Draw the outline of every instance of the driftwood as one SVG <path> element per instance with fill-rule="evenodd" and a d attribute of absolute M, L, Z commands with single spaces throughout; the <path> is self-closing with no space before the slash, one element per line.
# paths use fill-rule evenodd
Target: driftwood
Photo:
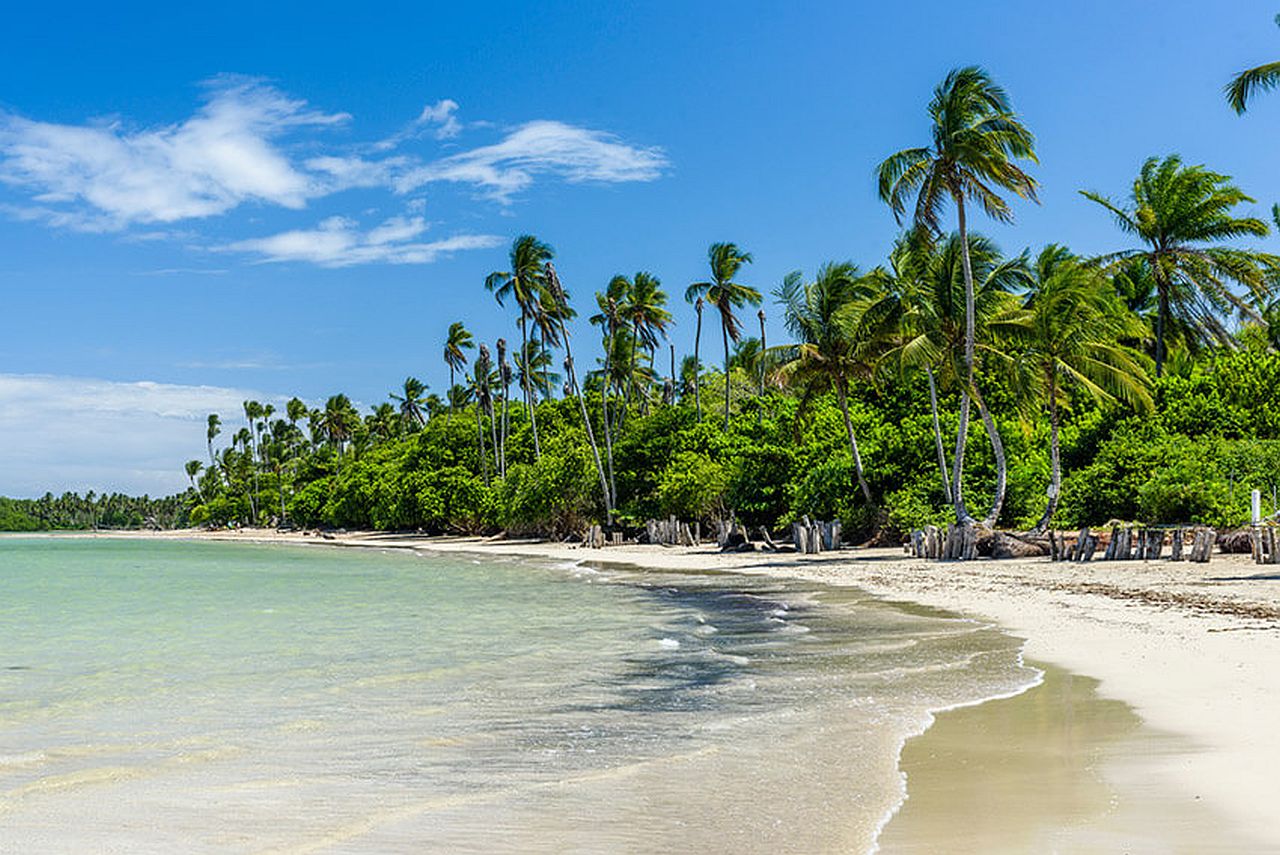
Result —
<path fill-rule="evenodd" d="M 670 546 L 695 546 L 699 541 L 700 530 L 697 534 L 690 527 L 688 523 L 681 522 L 672 516 L 665 520 L 657 520 L 651 519 L 646 522 L 646 543 Z"/>
<path fill-rule="evenodd" d="M 1194 563 L 1208 563 L 1211 557 L 1216 538 L 1216 534 L 1213 529 L 1199 529 L 1195 531 L 1193 543 L 1189 559 Z"/>
<path fill-rule="evenodd" d="M 813 521 L 807 515 L 792 523 L 792 539 L 797 552 L 807 554 L 816 554 L 821 552 L 839 550 L 842 541 L 841 525 L 840 521 Z"/>

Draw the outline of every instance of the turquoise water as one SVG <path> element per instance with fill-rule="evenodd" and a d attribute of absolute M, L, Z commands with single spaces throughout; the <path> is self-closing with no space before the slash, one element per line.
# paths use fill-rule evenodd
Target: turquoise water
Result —
<path fill-rule="evenodd" d="M 926 726 L 930 711 L 1018 690 L 1037 676 L 1021 664 L 1016 641 L 980 624 L 872 600 L 854 591 L 724 574 L 682 575 L 388 551 L 189 542 L 0 538 L 0 852 L 458 852 L 866 851 L 903 794 L 897 759 L 903 740 Z"/>

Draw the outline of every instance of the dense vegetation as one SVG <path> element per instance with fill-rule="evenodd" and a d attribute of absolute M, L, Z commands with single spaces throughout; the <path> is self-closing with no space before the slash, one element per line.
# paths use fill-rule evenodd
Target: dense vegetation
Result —
<path fill-rule="evenodd" d="M 706 280 L 681 285 L 696 317 L 693 353 L 680 358 L 665 341 L 673 320 L 661 281 L 651 271 L 613 277 L 593 297 L 590 345 L 572 339 L 578 309 L 555 271 L 553 248 L 528 234 L 513 241 L 508 269 L 476 280 L 515 318 L 516 342 L 477 343 L 461 321 L 449 326 L 441 352 L 450 377 L 443 399 L 412 376 L 386 401 L 361 414 L 344 394 L 314 408 L 296 397 L 282 406 L 245 401 L 243 426 L 222 445 L 222 414 L 208 416 L 206 461 L 190 460 L 185 506 L 194 525 L 276 524 L 570 536 L 590 522 L 633 527 L 652 517 L 727 519 L 777 528 L 802 515 L 842 519 L 848 532 L 890 538 L 928 521 L 1039 530 L 1115 519 L 1233 525 L 1247 520 L 1249 489 L 1262 489 L 1274 505 L 1280 462 L 1280 258 L 1243 243 L 1269 235 L 1269 225 L 1243 209 L 1254 201 L 1224 175 L 1170 156 L 1149 158 L 1123 199 L 1082 191 L 1118 227 L 1114 252 L 1087 258 L 1057 244 L 1008 254 L 972 227 L 976 217 L 1012 222 L 1012 200 L 1036 201 L 1035 141 L 1001 88 L 978 68 L 948 74 L 928 102 L 931 135 L 878 165 L 880 195 L 904 231 L 885 259 L 870 267 L 837 260 L 789 276 L 766 293 L 749 283 L 752 254 L 730 242 L 710 246 Z M 1243 72 L 1226 93 L 1233 107 L 1280 79 L 1280 65 Z M 781 314 L 792 341 L 767 346 L 765 303 Z M 719 365 L 703 362 L 703 322 L 720 357 Z M 601 353 L 590 365 L 575 361 L 575 349 Z M 25 505 L 4 512 L 46 520 Z"/>
<path fill-rule="evenodd" d="M 116 493 L 98 495 L 91 491 L 84 496 L 74 493 L 65 493 L 61 496 L 45 495 L 37 499 L 12 499 L 0 497 L 0 531 L 20 531 L 111 529 L 172 528 L 186 524 L 190 505 L 189 496 L 173 496 L 160 498 L 134 497 Z"/>

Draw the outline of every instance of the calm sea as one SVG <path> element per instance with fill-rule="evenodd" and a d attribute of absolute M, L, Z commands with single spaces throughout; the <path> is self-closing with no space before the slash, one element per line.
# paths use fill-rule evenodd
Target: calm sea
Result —
<path fill-rule="evenodd" d="M 932 711 L 1015 692 L 1039 678 L 1020 661 L 1018 641 L 982 624 L 868 598 L 852 590 L 723 574 L 672 574 L 387 551 L 215 543 L 32 538 L 0 540 L 0 852 L 856 852 L 874 849 L 876 834 L 904 797 L 898 758 L 904 740 L 927 726 Z"/>

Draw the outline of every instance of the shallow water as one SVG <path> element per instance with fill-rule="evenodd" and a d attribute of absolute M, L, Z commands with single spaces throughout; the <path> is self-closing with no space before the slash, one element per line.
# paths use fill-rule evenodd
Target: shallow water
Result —
<path fill-rule="evenodd" d="M 194 852 L 867 851 L 904 792 L 898 752 L 936 710 L 1018 692 L 1040 677 L 1021 663 L 1018 641 L 982 624 L 869 599 L 855 591 L 733 575 L 671 575 L 512 561 L 355 550 L 211 543 L 64 540 L 0 539 L 0 851 Z"/>

